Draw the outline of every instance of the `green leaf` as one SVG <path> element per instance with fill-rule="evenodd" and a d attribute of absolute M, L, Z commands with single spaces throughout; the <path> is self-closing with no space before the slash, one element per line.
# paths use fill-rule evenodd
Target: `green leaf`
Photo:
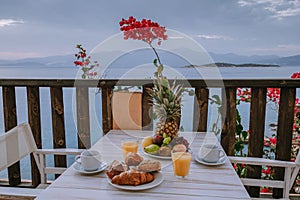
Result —
<path fill-rule="evenodd" d="M 217 95 L 213 95 L 212 97 L 216 102 L 215 101 L 216 104 L 221 105 L 221 100 L 219 96 Z"/>
<path fill-rule="evenodd" d="M 157 68 L 158 66 L 158 59 L 154 59 L 153 63 Z"/>
<path fill-rule="evenodd" d="M 235 148 L 234 148 L 237 152 L 241 151 L 244 147 L 244 145 L 243 141 L 239 141 L 235 143 Z"/>
<path fill-rule="evenodd" d="M 243 126 L 241 124 L 237 124 L 236 129 L 236 134 L 240 135 L 243 129 Z"/>
<path fill-rule="evenodd" d="M 244 167 L 241 172 L 241 176 L 244 177 L 246 175 L 246 171 L 247 169 L 248 168 Z"/>
<path fill-rule="evenodd" d="M 246 131 L 242 131 L 242 136 L 244 140 L 247 138 L 248 134 L 248 132 Z"/>
<path fill-rule="evenodd" d="M 239 125 L 240 123 L 241 125 L 241 117 L 239 113 L 239 111 L 240 110 L 236 109 L 236 119 Z"/>

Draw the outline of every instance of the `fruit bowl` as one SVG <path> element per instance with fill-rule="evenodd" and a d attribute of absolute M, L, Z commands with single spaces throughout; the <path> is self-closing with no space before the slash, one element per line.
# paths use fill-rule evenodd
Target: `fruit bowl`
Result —
<path fill-rule="evenodd" d="M 183 137 L 182 136 L 178 136 L 173 138 L 169 137 L 165 134 L 163 135 L 156 135 L 145 137 L 142 142 L 142 146 L 144 151 L 144 154 L 151 157 L 161 159 L 171 159 L 171 153 L 172 151 L 179 152 L 184 152 L 188 151 L 189 146 L 189 142 Z"/>

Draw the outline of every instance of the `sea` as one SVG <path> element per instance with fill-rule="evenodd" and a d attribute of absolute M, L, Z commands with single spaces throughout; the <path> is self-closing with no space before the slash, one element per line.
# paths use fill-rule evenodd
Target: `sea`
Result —
<path fill-rule="evenodd" d="M 271 79 L 289 79 L 292 73 L 300 71 L 300 66 L 298 67 L 227 67 L 211 68 L 207 67 L 197 68 L 166 68 L 167 76 L 171 78 L 176 78 L 197 79 L 201 78 L 208 79 Z M 32 67 L 0 66 L 0 79 L 72 79 L 80 76 L 81 72 L 77 67 L 41 67 L 43 68 Z M 66 146 L 70 148 L 76 148 L 77 144 L 76 117 L 76 112 L 73 100 L 75 90 L 71 88 L 63 88 L 64 95 L 63 98 L 64 102 L 66 141 Z M 50 99 L 50 89 L 46 87 L 40 89 L 41 118 L 42 130 L 42 144 L 43 148 L 53 148 L 52 139 L 51 104 Z M 144 79 L 150 78 L 154 71 L 153 68 L 147 68 L 143 66 L 132 68 L 112 68 L 102 69 L 99 74 L 104 78 L 109 79 L 131 78 Z M 101 100 L 101 95 L 96 88 L 92 88 L 89 92 L 90 103 L 94 105 L 90 110 L 91 115 L 91 136 L 92 144 L 99 140 L 102 136 L 101 123 L 102 125 Z M 192 131 L 193 102 L 194 100 L 193 96 L 185 94 L 183 98 L 183 103 L 181 127 L 186 131 Z M 16 87 L 17 120 L 18 124 L 28 121 L 27 112 L 27 108 L 26 87 Z M 267 104 L 266 119 L 265 136 L 269 137 L 276 133 L 273 127 L 269 125 L 277 123 L 277 117 L 278 106 L 271 102 Z M 241 103 L 238 108 L 242 117 L 242 124 L 245 130 L 249 129 L 250 103 Z M 29 160 L 29 156 L 21 160 L 21 175 L 22 179 L 31 179 Z M 213 123 L 217 120 L 217 109 L 216 105 L 209 106 L 208 127 L 210 131 Z M 0 134 L 4 132 L 2 90 L 0 86 Z M 210 97 L 216 94 L 220 95 L 221 89 L 212 89 L 210 92 Z M 72 164 L 74 160 L 74 156 L 67 156 L 68 166 Z M 0 171 L 0 178 L 7 178 L 7 170 Z M 53 165 L 53 155 L 47 158 L 47 165 Z M 297 90 L 297 97 L 299 97 L 299 90 Z M 54 179 L 51 175 L 47 178 Z"/>

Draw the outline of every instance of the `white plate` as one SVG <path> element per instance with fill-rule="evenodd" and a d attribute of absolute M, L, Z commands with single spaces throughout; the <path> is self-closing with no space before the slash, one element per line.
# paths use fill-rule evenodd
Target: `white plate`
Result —
<path fill-rule="evenodd" d="M 143 152 L 144 154 L 150 157 L 157 158 L 158 159 L 171 160 L 172 159 L 170 155 L 169 157 L 164 156 L 160 156 L 152 154 L 146 153 L 144 150 Z"/>
<path fill-rule="evenodd" d="M 161 172 L 156 172 L 152 174 L 154 174 L 155 178 L 152 182 L 149 183 L 136 186 L 120 185 L 115 184 L 111 183 L 111 179 L 108 177 L 107 176 L 107 181 L 114 187 L 118 188 L 119 189 L 126 190 L 130 190 L 134 191 L 143 190 L 149 189 L 155 187 L 159 185 L 163 182 L 163 176 Z"/>
<path fill-rule="evenodd" d="M 198 163 L 210 166 L 216 166 L 224 164 L 226 161 L 226 157 L 222 157 L 217 161 L 219 162 L 213 163 L 206 162 L 201 158 L 200 158 L 197 156 L 195 156 L 195 159 Z"/>
<path fill-rule="evenodd" d="M 107 165 L 105 162 L 102 162 L 100 166 L 97 170 L 91 171 L 85 171 L 81 166 L 79 163 L 74 163 L 73 167 L 73 171 L 74 170 L 77 172 L 84 174 L 93 174 L 101 172 L 106 169 Z"/>

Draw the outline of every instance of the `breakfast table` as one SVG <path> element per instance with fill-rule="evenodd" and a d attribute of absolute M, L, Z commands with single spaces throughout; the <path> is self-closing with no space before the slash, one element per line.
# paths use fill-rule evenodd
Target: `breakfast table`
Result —
<path fill-rule="evenodd" d="M 54 199 L 116 199 L 127 199 L 131 200 L 136 199 L 176 199 L 180 198 L 185 200 L 192 199 L 203 199 L 207 200 L 226 199 L 250 199 L 248 194 L 226 155 L 223 162 L 218 164 L 207 164 L 199 162 L 197 155 L 202 144 L 208 142 L 215 142 L 219 144 L 216 137 L 213 133 L 203 132 L 180 132 L 179 135 L 187 139 L 190 144 L 190 151 L 192 152 L 193 158 L 191 162 L 189 175 L 183 178 L 179 178 L 174 175 L 172 164 L 172 160 L 168 159 L 155 158 L 144 153 L 140 143 L 138 153 L 145 159 L 156 159 L 160 161 L 162 166 L 160 181 L 155 185 L 144 185 L 144 189 L 136 191 L 132 185 L 130 190 L 117 188 L 112 185 L 106 175 L 104 170 L 98 173 L 81 173 L 75 168 L 76 162 L 72 165 L 58 178 L 35 198 L 39 200 Z M 121 161 L 124 160 L 121 145 L 121 140 L 125 138 L 134 137 L 139 138 L 140 142 L 146 136 L 153 135 L 152 131 L 129 130 L 112 130 L 90 148 L 99 151 L 102 157 L 102 161 L 109 165 L 112 161 L 117 160 Z"/>

